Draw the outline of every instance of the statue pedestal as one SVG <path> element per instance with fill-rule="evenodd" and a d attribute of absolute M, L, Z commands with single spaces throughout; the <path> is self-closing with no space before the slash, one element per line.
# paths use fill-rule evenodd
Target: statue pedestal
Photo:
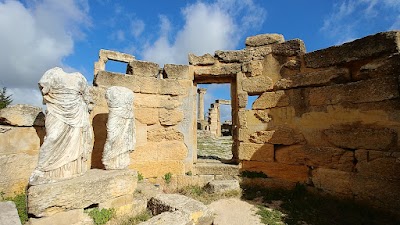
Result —
<path fill-rule="evenodd" d="M 83 175 L 75 178 L 54 183 L 30 186 L 27 192 L 28 198 L 28 213 L 36 217 L 40 217 L 40 219 L 32 219 L 31 224 L 47 224 L 51 221 L 56 222 L 64 219 L 70 224 L 77 223 L 81 221 L 72 221 L 70 216 L 65 217 L 61 215 L 78 214 L 83 216 L 83 210 L 90 207 L 109 208 L 115 208 L 118 214 L 132 210 L 134 192 L 137 186 L 137 172 L 129 169 L 123 170 L 107 170 L 91 169 Z M 75 219 L 81 220 L 80 216 L 75 216 Z M 48 222 L 39 223 L 40 220 Z M 56 221 L 52 220 L 53 217 Z"/>

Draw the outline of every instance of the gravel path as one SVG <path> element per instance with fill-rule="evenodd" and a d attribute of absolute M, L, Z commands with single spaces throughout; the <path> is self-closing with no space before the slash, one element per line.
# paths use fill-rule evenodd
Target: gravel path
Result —
<path fill-rule="evenodd" d="M 257 208 L 255 206 L 236 198 L 230 198 L 228 199 L 223 199 L 213 202 L 208 206 L 213 209 L 216 214 L 214 221 L 214 225 L 264 225 L 260 221 L 259 215 L 256 215 Z"/>

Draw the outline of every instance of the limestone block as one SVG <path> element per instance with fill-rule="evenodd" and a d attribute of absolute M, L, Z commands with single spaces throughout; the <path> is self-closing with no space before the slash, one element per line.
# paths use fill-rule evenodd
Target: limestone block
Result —
<path fill-rule="evenodd" d="M 247 37 L 245 43 L 246 47 L 248 46 L 252 47 L 256 47 L 260 46 L 273 44 L 280 43 L 284 42 L 284 38 L 282 34 L 261 34 L 259 35 Z"/>
<path fill-rule="evenodd" d="M 306 51 L 305 46 L 303 41 L 299 39 L 293 39 L 295 40 L 291 40 L 278 44 L 270 46 L 272 47 L 272 53 L 276 55 L 288 56 L 292 56 L 305 54 Z"/>
<path fill-rule="evenodd" d="M 271 78 L 264 76 L 257 76 L 255 77 L 249 77 L 244 79 L 241 84 L 242 86 L 242 90 L 246 92 L 248 92 L 248 94 L 261 94 L 264 92 L 273 90 L 273 82 Z"/>
<path fill-rule="evenodd" d="M 152 77 L 135 77 L 135 81 L 139 84 L 140 88 L 140 93 L 147 94 L 158 94 L 160 93 L 161 85 L 161 80 L 158 80 L 158 78 Z"/>
<path fill-rule="evenodd" d="M 304 142 L 304 138 L 302 134 L 298 134 L 292 129 L 288 127 L 279 126 L 281 127 L 277 127 L 273 130 L 262 131 L 258 131 L 250 135 L 250 141 L 256 143 L 263 144 L 261 143 L 266 143 L 284 145 L 291 145 L 299 143 Z"/>
<path fill-rule="evenodd" d="M 288 106 L 289 104 L 289 99 L 287 95 L 286 96 L 284 91 L 277 91 L 275 92 L 266 92 L 264 93 L 258 98 L 253 102 L 252 109 L 265 109 L 269 108 L 278 107 Z"/>
<path fill-rule="evenodd" d="M 352 194 L 351 186 L 352 186 L 353 173 L 347 172 L 331 169 L 322 168 L 318 168 L 312 171 L 312 175 L 311 179 L 315 187 L 322 190 L 326 192 L 334 195 L 351 196 Z"/>
<path fill-rule="evenodd" d="M 359 39 L 353 41 L 339 46 L 335 46 L 328 48 L 308 53 L 304 55 L 305 65 L 308 67 L 315 68 L 328 67 L 333 65 L 337 65 L 359 60 L 371 58 L 379 56 L 385 54 L 393 54 L 399 52 L 399 31 L 390 31 L 375 34 Z"/>
<path fill-rule="evenodd" d="M 398 172 L 400 168 L 400 164 L 396 158 L 392 157 L 384 156 L 380 156 L 382 157 L 372 159 L 358 161 L 356 165 L 357 175 L 367 178 L 374 179 L 382 179 L 395 181 L 400 182 L 400 175 Z M 368 156 L 371 155 L 371 159 L 373 156 L 375 151 L 368 151 Z"/>
<path fill-rule="evenodd" d="M 135 109 L 142 108 L 160 108 L 173 109 L 181 105 L 181 104 L 176 97 L 172 97 L 167 95 L 162 95 L 142 94 L 135 94 L 135 98 L 134 105 Z"/>
<path fill-rule="evenodd" d="M 341 148 L 354 149 L 359 149 L 382 150 L 387 150 L 395 144 L 397 140 L 397 132 L 393 130 L 385 128 L 346 128 L 342 129 L 328 129 L 323 131 L 324 134 L 329 142 L 334 145 Z"/>
<path fill-rule="evenodd" d="M 248 96 L 247 92 L 239 92 L 238 95 L 238 104 L 239 108 L 246 108 L 248 100 Z"/>
<path fill-rule="evenodd" d="M 272 53 L 272 47 L 270 46 L 262 46 L 258 47 L 250 47 L 246 48 L 247 51 L 252 60 L 264 60 L 264 58 Z"/>
<path fill-rule="evenodd" d="M 148 130 L 147 137 L 148 137 L 148 141 L 152 141 L 155 142 L 164 140 L 173 141 L 171 140 L 183 141 L 183 134 L 177 130 L 173 127 L 168 127 L 166 128 L 162 127 L 160 128 L 159 128 Z"/>
<path fill-rule="evenodd" d="M 263 74 L 263 60 L 253 60 L 249 62 L 244 62 L 242 65 L 242 72 L 247 73 L 246 75 L 253 76 L 259 76 Z"/>
<path fill-rule="evenodd" d="M 140 92 L 140 82 L 139 82 L 137 77 L 130 75 L 124 75 L 122 74 L 105 71 L 99 71 L 95 77 L 93 82 L 94 86 L 105 87 L 116 86 L 120 86 L 125 87 L 130 89 L 134 92 Z"/>
<path fill-rule="evenodd" d="M 400 55 L 392 55 L 394 56 L 386 57 L 382 57 L 378 59 L 372 60 L 369 62 L 363 65 L 358 72 L 359 73 L 352 74 L 352 77 L 357 80 L 367 79 L 388 76 L 397 76 L 398 71 L 400 71 Z"/>
<path fill-rule="evenodd" d="M 14 154 L 10 155 L 4 155 L 0 156 L 0 192 L 4 192 L 6 196 L 13 196 L 16 194 L 25 192 L 25 190 L 28 184 L 29 178 L 32 172 L 35 168 L 37 164 L 38 159 L 38 155 L 20 154 Z"/>
<path fill-rule="evenodd" d="M 307 166 L 301 165 L 290 165 L 281 163 L 273 162 L 246 161 L 241 161 L 241 171 L 253 171 L 262 172 L 266 174 L 270 178 L 274 178 L 284 180 L 288 182 L 292 182 L 294 183 L 298 182 L 303 183 L 308 180 L 308 174 L 309 170 L 308 170 Z"/>
<path fill-rule="evenodd" d="M 170 212 L 179 211 L 187 215 L 193 224 L 210 225 L 212 224 L 214 219 L 213 212 L 206 206 L 202 203 L 198 201 L 179 194 L 160 194 L 149 200 L 148 207 L 151 210 L 153 215 L 157 215 L 161 213 L 169 211 Z"/>
<path fill-rule="evenodd" d="M 21 222 L 19 218 L 17 209 L 15 203 L 11 201 L 6 201 L 8 202 L 0 202 L 0 225 L 21 225 Z"/>
<path fill-rule="evenodd" d="M 124 53 L 108 50 L 104 49 L 100 49 L 99 54 L 99 58 L 104 59 L 112 60 L 122 62 L 129 62 L 135 60 L 135 57 L 131 55 Z"/>
<path fill-rule="evenodd" d="M 161 161 L 164 160 L 183 160 L 187 157 L 188 151 L 186 145 L 181 141 L 164 141 L 159 143 L 158 144 L 158 148 L 157 159 Z"/>
<path fill-rule="evenodd" d="M 194 174 L 201 175 L 212 175 L 213 177 L 216 175 L 229 175 L 234 176 L 239 175 L 239 169 L 237 165 L 226 164 L 218 163 L 197 163 L 194 168 Z"/>
<path fill-rule="evenodd" d="M 231 77 L 232 75 L 236 75 L 237 73 L 241 71 L 241 64 L 237 63 L 230 63 L 228 64 L 221 64 L 210 66 L 195 67 L 194 70 L 194 74 L 195 76 L 200 78 L 205 76 L 220 77 Z"/>
<path fill-rule="evenodd" d="M 244 61 L 248 61 L 248 57 L 245 50 L 239 50 L 223 51 L 219 50 L 215 52 L 216 59 L 217 57 L 219 61 L 225 63 L 239 63 Z"/>
<path fill-rule="evenodd" d="M 42 111 L 42 108 L 28 105 L 20 104 L 16 104 L 18 105 L 13 105 L 6 108 L 1 109 L 0 112 L 0 124 L 10 125 L 15 126 L 44 126 L 44 117 L 45 117 Z"/>
<path fill-rule="evenodd" d="M 274 160 L 274 145 L 270 144 L 266 144 L 246 143 L 240 143 L 238 149 L 238 158 L 241 160 L 251 160 L 260 161 L 273 162 Z"/>
<path fill-rule="evenodd" d="M 116 216 L 129 215 L 134 210 L 133 206 L 134 201 L 134 197 L 133 194 L 127 194 L 129 195 L 125 195 L 114 198 L 101 203 L 98 205 L 99 209 L 108 209 L 112 208 L 115 209 Z"/>
<path fill-rule="evenodd" d="M 350 71 L 346 68 L 339 68 L 334 67 L 330 68 L 317 71 L 309 72 L 305 72 L 291 76 L 287 77 L 281 79 L 276 82 L 274 88 L 277 89 L 286 89 L 298 87 L 316 86 L 320 86 L 329 84 L 333 82 L 338 79 L 342 79 L 348 80 L 350 76 Z"/>
<path fill-rule="evenodd" d="M 156 142 L 147 142 L 144 144 L 136 146 L 135 151 L 134 151 L 130 154 L 131 160 L 132 162 L 149 161 L 156 161 L 157 159 L 158 147 L 158 143 Z"/>
<path fill-rule="evenodd" d="M 151 62 L 135 60 L 134 60 L 128 63 L 127 71 L 127 74 L 136 76 L 145 77 L 152 77 L 157 78 L 159 74 L 159 71 L 160 69 L 158 64 Z"/>
<path fill-rule="evenodd" d="M 160 161 L 154 160 L 151 160 L 147 161 L 135 161 L 137 162 L 131 164 L 129 168 L 139 171 L 143 176 L 147 178 L 152 177 L 159 177 L 163 176 L 167 173 L 172 173 L 174 177 L 174 175 L 184 175 L 185 171 L 185 167 L 183 161 L 181 160 L 170 160 Z"/>
<path fill-rule="evenodd" d="M 213 56 L 207 53 L 202 56 L 197 56 L 191 53 L 189 53 L 188 57 L 189 61 L 189 65 L 199 66 L 204 65 L 213 65 L 215 62 L 216 61 Z"/>
<path fill-rule="evenodd" d="M 161 125 L 172 126 L 170 125 L 175 125 L 182 121 L 183 119 L 183 113 L 182 111 L 174 110 L 160 109 L 159 112 L 159 120 L 161 124 Z"/>
<path fill-rule="evenodd" d="M 172 79 L 182 79 L 193 80 L 193 74 L 189 73 L 189 66 L 185 65 L 166 64 L 165 63 L 164 68 L 165 78 Z"/>
<path fill-rule="evenodd" d="M 158 108 L 151 108 L 139 107 L 134 109 L 135 111 L 135 119 L 137 119 L 140 123 L 150 125 L 158 123 L 159 119 L 158 120 L 159 110 Z"/>
<path fill-rule="evenodd" d="M 154 224 L 161 225 L 172 225 L 170 224 L 179 225 L 192 225 L 193 223 L 188 216 L 188 215 L 180 211 L 174 211 L 170 212 L 168 211 L 159 214 L 155 216 L 144 222 L 140 223 L 142 225 L 156 225 Z"/>
<path fill-rule="evenodd" d="M 186 80 L 188 81 L 180 81 L 172 79 L 163 79 L 158 81 L 160 85 L 159 92 L 159 94 L 166 95 L 175 95 L 173 96 L 179 95 L 183 95 L 188 93 L 188 90 L 191 86 L 192 88 L 192 81 Z"/>
<path fill-rule="evenodd" d="M 86 213 L 85 214 L 83 209 L 75 209 L 70 211 L 62 212 L 58 213 L 48 217 L 38 218 L 30 218 L 28 222 L 28 225 L 79 225 L 89 225 L 93 224 L 93 220 Z"/>
<path fill-rule="evenodd" d="M 237 180 L 214 180 L 210 182 L 205 186 L 205 190 L 209 193 L 222 193 L 230 191 L 238 191 L 238 193 L 241 189 L 240 188 L 239 181 Z"/>
<path fill-rule="evenodd" d="M 114 170 L 108 171 L 93 169 L 87 172 L 82 176 L 62 181 L 55 183 L 30 186 L 28 190 L 28 213 L 35 215 L 37 217 L 50 216 L 59 212 L 75 209 L 81 209 L 89 206 L 93 204 L 98 204 L 123 195 L 133 194 L 137 184 L 137 175 L 136 171 L 128 170 Z"/>
<path fill-rule="evenodd" d="M 23 153 L 31 155 L 37 155 L 40 147 L 41 142 L 42 142 L 45 135 L 45 131 L 44 127 L 14 127 L 10 126 L 0 125 L 0 155 L 11 154 L 16 154 Z"/>
<path fill-rule="evenodd" d="M 379 78 L 368 80 L 359 81 L 346 84 L 341 84 L 324 87 L 314 88 L 310 89 L 308 95 L 308 100 L 310 105 L 314 106 L 323 105 L 327 105 L 336 104 L 344 102 L 356 103 L 375 102 L 397 98 L 399 97 L 399 93 L 398 82 L 397 78 L 386 77 L 382 78 Z"/>

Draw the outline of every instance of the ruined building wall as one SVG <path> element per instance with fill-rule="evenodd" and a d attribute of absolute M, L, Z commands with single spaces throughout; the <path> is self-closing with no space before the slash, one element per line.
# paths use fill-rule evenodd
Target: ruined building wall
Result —
<path fill-rule="evenodd" d="M 284 41 L 281 35 L 261 35 L 247 38 L 245 49 L 236 51 L 217 51 L 213 59 L 226 67 L 234 67 L 240 65 L 234 83 L 236 92 L 232 107 L 236 108 L 237 114 L 234 118 L 235 155 L 243 171 L 261 171 L 268 175 L 268 179 L 244 179 L 244 182 L 256 183 L 267 186 L 290 187 L 299 182 L 338 196 L 342 196 L 369 203 L 374 206 L 394 211 L 400 207 L 400 160 L 400 101 L 399 97 L 400 47 L 400 32 L 386 32 L 363 38 L 340 46 L 336 46 L 306 54 L 304 43 L 300 40 Z M 215 65 L 200 65 L 193 62 L 194 71 L 215 70 Z M 246 109 L 248 95 L 258 96 L 250 109 Z"/>
<path fill-rule="evenodd" d="M 134 60 L 130 60 L 126 75 L 99 70 L 95 76 L 94 83 L 94 94 L 96 104 L 92 113 L 95 138 L 94 148 L 92 156 L 92 168 L 102 168 L 101 157 L 106 137 L 106 125 L 108 114 L 108 110 L 104 95 L 107 88 L 111 86 L 121 86 L 131 89 L 134 93 L 134 109 L 137 140 L 135 150 L 131 154 L 131 163 L 130 168 L 137 170 L 145 177 L 160 177 L 169 172 L 176 175 L 182 175 L 191 170 L 193 162 L 196 158 L 196 141 L 195 137 L 196 127 L 196 103 L 197 91 L 193 84 L 193 74 L 190 75 L 189 66 L 175 65 L 166 65 L 162 70 L 156 63 Z M 99 62 L 104 58 L 100 55 Z"/>

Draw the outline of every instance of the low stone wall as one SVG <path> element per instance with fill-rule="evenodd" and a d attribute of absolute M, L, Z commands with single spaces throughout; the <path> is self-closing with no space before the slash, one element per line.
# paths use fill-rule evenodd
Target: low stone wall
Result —
<path fill-rule="evenodd" d="M 15 105 L 10 107 L 0 110 L 0 177 L 0 192 L 4 193 L 7 196 L 13 196 L 19 193 L 25 192 L 26 187 L 30 176 L 37 164 L 38 156 L 38 152 L 45 135 L 44 122 L 44 116 L 41 108 L 24 105 Z"/>
<path fill-rule="evenodd" d="M 92 156 L 92 168 L 102 168 L 101 157 L 106 137 L 106 126 L 108 110 L 104 95 L 107 88 L 111 86 L 125 86 L 134 92 L 134 109 L 137 141 L 135 149 L 131 156 L 131 168 L 136 170 L 145 177 L 158 177 L 168 173 L 183 175 L 190 170 L 196 157 L 196 141 L 195 137 L 196 127 L 196 103 L 197 91 L 193 83 L 193 78 L 190 74 L 188 66 L 174 65 L 167 65 L 162 69 L 155 63 L 134 60 L 129 63 L 127 70 L 129 74 L 120 74 L 103 71 L 98 72 L 94 81 L 94 94 L 96 104 L 92 113 L 95 138 L 94 148 Z"/>

